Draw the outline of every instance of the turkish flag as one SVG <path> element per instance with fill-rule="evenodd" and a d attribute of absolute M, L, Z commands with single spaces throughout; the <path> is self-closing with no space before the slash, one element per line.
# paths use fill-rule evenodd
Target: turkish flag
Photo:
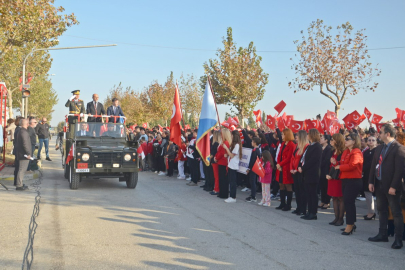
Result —
<path fill-rule="evenodd" d="M 311 129 L 316 128 L 315 124 L 311 121 L 313 120 L 307 119 L 305 120 L 306 130 L 309 131 Z"/>
<path fill-rule="evenodd" d="M 238 125 L 240 123 L 238 117 L 236 116 L 232 118 L 237 122 Z"/>
<path fill-rule="evenodd" d="M 337 113 L 327 110 L 326 117 L 331 120 L 333 120 L 337 119 L 336 114 Z"/>
<path fill-rule="evenodd" d="M 356 122 L 353 117 L 352 113 L 351 113 L 347 115 L 343 118 L 343 122 L 344 122 L 347 129 L 352 129 L 356 126 Z"/>
<path fill-rule="evenodd" d="M 224 121 L 221 125 L 229 129 L 231 125 L 227 122 Z"/>
<path fill-rule="evenodd" d="M 324 132 L 324 130 L 322 126 L 321 121 L 317 120 L 312 120 L 312 121 L 316 126 L 315 128 L 321 133 L 319 134 L 323 134 Z"/>
<path fill-rule="evenodd" d="M 381 132 L 380 131 L 383 125 L 385 125 L 385 123 L 375 123 L 377 130 L 377 132 Z"/>
<path fill-rule="evenodd" d="M 69 153 L 66 159 L 66 164 L 67 164 L 73 159 L 74 155 L 74 145 L 73 143 L 70 149 Z"/>
<path fill-rule="evenodd" d="M 374 124 L 380 123 L 383 117 L 379 115 L 375 114 L 374 114 L 372 118 L 372 121 L 370 121 Z"/>
<path fill-rule="evenodd" d="M 291 121 L 294 120 L 294 116 L 292 115 L 286 115 L 286 117 L 285 122 L 287 127 L 290 127 Z"/>
<path fill-rule="evenodd" d="M 356 123 L 358 122 L 361 117 L 361 116 L 357 111 L 356 109 L 355 111 L 354 111 L 351 113 L 353 121 Z"/>
<path fill-rule="evenodd" d="M 271 130 L 275 130 L 275 125 L 276 119 L 270 115 L 267 115 L 266 124 Z"/>
<path fill-rule="evenodd" d="M 294 132 L 292 133 L 296 133 L 300 130 L 303 130 L 304 128 L 304 121 L 301 121 L 291 120 L 290 125 L 290 129 Z"/>
<path fill-rule="evenodd" d="M 258 157 L 257 157 L 256 161 L 253 166 L 252 171 L 260 177 L 263 178 L 265 175 L 265 173 L 262 165 Z"/>
<path fill-rule="evenodd" d="M 400 121 L 402 121 L 405 125 L 405 110 L 402 110 L 398 108 L 395 109 L 397 115 L 397 119 Z"/>
<path fill-rule="evenodd" d="M 283 118 L 282 117 L 278 117 L 280 118 L 277 118 L 277 122 L 279 130 L 282 131 L 286 128 L 285 122 Z"/>
<path fill-rule="evenodd" d="M 392 121 L 395 126 L 400 126 L 400 120 L 396 119 L 393 119 Z"/>
<path fill-rule="evenodd" d="M 138 147 L 137 152 L 139 157 L 143 160 L 145 157 L 145 155 L 142 147 Z"/>
<path fill-rule="evenodd" d="M 337 120 L 334 120 L 329 127 L 329 131 L 330 135 L 335 135 L 333 134 L 339 133 L 339 131 L 341 127 L 341 126 Z"/>
<path fill-rule="evenodd" d="M 231 125 L 229 129 L 232 131 L 236 130 L 236 127 L 233 125 Z"/>
<path fill-rule="evenodd" d="M 281 112 L 286 106 L 286 104 L 283 100 L 277 104 L 274 108 L 278 113 L 279 115 Z"/>
<path fill-rule="evenodd" d="M 253 111 L 253 112 L 256 117 L 256 123 L 262 123 L 262 118 L 261 113 L 262 115 L 261 110 L 256 110 L 258 111 Z"/>
<path fill-rule="evenodd" d="M 190 129 L 190 125 L 185 125 L 185 129 L 187 130 Z"/>
<path fill-rule="evenodd" d="M 142 125 L 144 129 L 145 128 L 146 129 L 148 125 L 147 123 L 143 123 Z"/>
<path fill-rule="evenodd" d="M 230 117 L 229 117 L 227 121 L 227 123 L 229 123 L 231 125 L 237 126 L 238 124 L 238 123 L 234 118 Z"/>
<path fill-rule="evenodd" d="M 170 141 L 171 141 L 176 144 L 176 145 L 181 146 L 182 141 L 181 140 L 181 129 L 180 122 L 182 118 L 182 115 L 180 103 L 179 92 L 177 84 L 176 85 L 174 97 L 173 107 L 170 125 Z"/>
<path fill-rule="evenodd" d="M 362 114 L 356 123 L 358 125 L 359 125 L 366 119 L 366 115 Z"/>
<path fill-rule="evenodd" d="M 367 119 L 371 119 L 369 118 L 373 115 L 372 114 L 365 106 L 364 113 L 366 115 Z"/>

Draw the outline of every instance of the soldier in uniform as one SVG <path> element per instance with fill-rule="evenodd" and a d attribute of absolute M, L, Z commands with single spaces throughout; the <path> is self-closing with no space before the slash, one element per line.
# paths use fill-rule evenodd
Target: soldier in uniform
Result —
<path fill-rule="evenodd" d="M 69 114 L 79 114 L 82 118 L 85 112 L 85 106 L 83 100 L 79 99 L 80 91 L 81 90 L 76 90 L 72 91 L 73 96 L 66 102 L 65 107 L 69 107 Z M 67 138 L 71 140 L 66 140 L 66 150 L 65 148 L 66 153 L 69 153 L 71 145 L 71 141 L 74 137 L 74 126 L 78 121 L 78 116 L 68 116 L 69 130 L 69 138 Z"/>
<path fill-rule="evenodd" d="M 73 96 L 66 102 L 65 107 L 69 107 L 69 114 L 80 114 L 81 118 L 85 112 L 85 106 L 83 100 L 79 100 L 80 90 L 74 90 L 73 92 L 72 90 Z M 69 116 L 68 118 L 69 128 L 70 138 L 73 138 L 73 125 L 77 123 L 78 116 Z"/>

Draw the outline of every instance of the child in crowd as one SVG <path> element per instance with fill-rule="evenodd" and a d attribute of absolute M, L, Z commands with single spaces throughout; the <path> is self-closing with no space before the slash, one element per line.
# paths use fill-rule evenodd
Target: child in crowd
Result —
<path fill-rule="evenodd" d="M 185 161 L 187 160 L 186 153 L 187 150 L 185 142 L 185 137 L 182 136 L 182 143 L 178 150 L 178 156 L 177 154 L 178 160 L 178 170 L 179 174 L 178 179 L 186 179 L 184 171 L 185 167 Z"/>
<path fill-rule="evenodd" d="M 169 141 L 167 148 L 166 155 L 167 161 L 168 159 L 168 171 L 167 176 L 171 177 L 172 176 L 173 176 L 174 165 L 174 161 L 176 157 L 177 153 L 177 146 L 171 141 Z"/>
<path fill-rule="evenodd" d="M 259 148 L 258 147 L 260 144 L 261 140 L 257 137 L 253 137 L 252 140 L 252 146 L 253 148 L 249 163 L 249 166 L 247 172 L 251 187 L 251 196 L 247 197 L 246 200 L 248 202 L 256 202 L 256 184 L 258 176 L 257 174 L 252 171 L 252 169 L 257 159 L 261 157 Z"/>
<path fill-rule="evenodd" d="M 274 167 L 274 162 L 272 156 L 270 152 L 266 150 L 264 150 L 262 154 L 262 161 L 261 159 L 264 168 L 265 174 L 265 175 L 262 179 L 260 176 L 259 181 L 261 182 L 262 188 L 262 199 L 260 203 L 257 204 L 265 206 L 269 206 L 271 205 L 270 190 L 270 185 L 272 180 L 272 176 Z"/>

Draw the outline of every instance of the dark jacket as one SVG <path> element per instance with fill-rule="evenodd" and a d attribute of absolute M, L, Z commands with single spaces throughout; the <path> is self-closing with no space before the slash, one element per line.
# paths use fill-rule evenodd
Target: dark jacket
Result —
<path fill-rule="evenodd" d="M 15 147 L 16 157 L 17 160 L 22 160 L 27 159 L 23 156 L 25 155 L 31 155 L 31 153 L 32 149 L 30 136 L 26 128 L 20 128 L 20 130 L 17 134 Z"/>
<path fill-rule="evenodd" d="M 404 170 L 405 158 L 405 146 L 401 145 L 396 141 L 392 142 L 392 143 L 387 151 L 385 156 L 382 161 L 382 169 L 381 182 L 383 190 L 387 193 L 391 187 L 395 189 L 398 195 L 401 192 L 402 188 L 402 179 Z M 375 150 L 369 174 L 369 184 L 375 184 L 376 181 L 380 181 L 375 178 L 376 168 L 383 146 L 384 145 L 379 145 Z"/>
<path fill-rule="evenodd" d="M 35 130 L 37 134 L 39 139 L 45 139 L 49 138 L 49 128 L 50 126 L 46 123 L 44 124 L 38 124 L 35 129 Z"/>
<path fill-rule="evenodd" d="M 107 108 L 107 115 L 117 116 L 125 116 L 120 106 L 117 106 L 115 113 L 114 112 L 113 106 L 111 106 Z M 109 122 L 115 123 L 119 123 L 120 122 L 120 118 L 118 117 L 117 118 L 111 117 L 110 119 L 109 117 Z M 115 119 L 117 120 L 114 120 Z"/>
<path fill-rule="evenodd" d="M 304 181 L 306 183 L 310 183 L 314 184 L 319 182 L 320 178 L 320 170 L 322 155 L 322 148 L 321 143 L 317 142 L 313 144 L 311 144 L 308 146 L 303 158 L 302 173 L 303 171 Z"/>
<path fill-rule="evenodd" d="M 86 112 L 87 114 L 96 115 L 105 115 L 106 113 L 104 109 L 103 104 L 99 102 L 97 102 L 97 108 L 95 108 L 94 103 L 94 101 L 90 101 L 92 102 L 87 103 Z M 88 122 L 102 122 L 102 118 L 100 117 L 88 117 Z"/>
<path fill-rule="evenodd" d="M 333 154 L 333 148 L 329 145 L 328 144 L 322 152 L 321 169 L 320 179 L 326 179 L 326 176 L 329 172 L 330 168 L 330 164 L 331 164 L 330 160 Z"/>
<path fill-rule="evenodd" d="M 174 144 L 168 144 L 167 147 L 166 155 L 167 155 L 169 160 L 174 160 L 176 158 L 177 152 L 176 153 L 177 149 L 177 146 Z"/>
<path fill-rule="evenodd" d="M 260 159 L 261 157 L 259 148 L 254 148 L 252 151 L 249 163 L 249 171 L 252 171 L 252 169 L 258 157 Z"/>
<path fill-rule="evenodd" d="M 373 148 L 371 151 L 369 148 L 363 152 L 363 175 L 362 180 L 363 178 L 363 187 L 364 191 L 368 191 L 369 193 L 368 181 L 369 179 L 371 166 L 374 155 L 376 148 Z"/>
<path fill-rule="evenodd" d="M 251 148 L 251 149 L 253 148 L 252 144 L 252 140 L 248 135 L 245 129 L 243 129 L 241 130 L 244 137 L 244 140 L 243 147 L 247 148 Z"/>
<path fill-rule="evenodd" d="M 37 138 L 36 132 L 35 132 L 34 128 L 33 128 L 30 126 L 29 125 L 27 130 L 30 136 L 31 144 L 34 145 L 35 145 L 37 141 L 36 137 Z"/>
<path fill-rule="evenodd" d="M 210 151 L 210 155 L 213 157 L 215 157 L 216 154 L 219 146 L 219 143 L 217 142 L 213 143 L 211 145 Z M 215 163 L 214 158 L 213 158 L 209 161 L 211 161 L 211 163 Z"/>

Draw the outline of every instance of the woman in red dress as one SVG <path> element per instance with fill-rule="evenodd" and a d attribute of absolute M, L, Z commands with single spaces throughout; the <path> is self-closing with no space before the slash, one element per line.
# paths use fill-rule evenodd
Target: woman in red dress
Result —
<path fill-rule="evenodd" d="M 339 179 L 332 179 L 328 174 L 326 177 L 328 180 L 328 189 L 327 194 L 333 198 L 333 206 L 335 215 L 335 219 L 328 224 L 338 226 L 342 226 L 344 223 L 343 219 L 345 210 L 344 207 L 344 203 L 342 189 L 342 181 Z M 331 141 L 331 145 L 333 148 L 333 154 L 331 158 L 331 163 L 330 167 L 335 167 L 339 165 L 340 159 L 343 152 L 345 148 L 345 140 L 343 135 L 339 133 L 333 135 Z"/>
<path fill-rule="evenodd" d="M 277 170 L 276 175 L 276 179 L 279 183 L 280 187 L 280 197 L 281 203 L 276 209 L 285 211 L 289 211 L 291 209 L 292 193 L 292 184 L 294 183 L 290 168 L 290 163 L 296 146 L 294 142 L 294 136 L 292 130 L 287 128 L 282 131 L 282 138 L 283 142 L 280 148 L 277 158 L 277 164 L 276 166 Z M 287 203 L 284 201 L 287 195 Z"/>

